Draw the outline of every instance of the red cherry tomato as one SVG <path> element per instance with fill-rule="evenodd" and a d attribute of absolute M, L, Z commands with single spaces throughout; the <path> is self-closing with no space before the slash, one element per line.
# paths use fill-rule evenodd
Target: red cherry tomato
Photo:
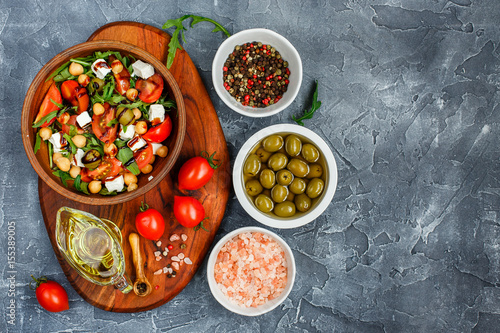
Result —
<path fill-rule="evenodd" d="M 67 123 L 62 125 L 62 131 L 67 134 L 69 135 L 70 133 L 71 128 L 70 125 L 72 125 L 76 127 L 77 133 L 81 134 L 84 133 L 84 130 L 80 128 L 76 121 L 77 115 L 71 115 Z"/>
<path fill-rule="evenodd" d="M 160 143 L 167 139 L 171 132 L 172 128 L 172 122 L 169 116 L 167 114 L 165 118 L 165 119 L 162 123 L 152 127 L 142 136 L 144 139 L 150 142 Z"/>
<path fill-rule="evenodd" d="M 113 157 L 105 157 L 99 165 L 98 167 L 92 170 L 88 170 L 86 174 L 87 177 L 97 180 L 103 180 L 107 178 L 113 178 L 119 174 L 123 170 L 122 163 L 117 159 Z"/>
<path fill-rule="evenodd" d="M 110 106 L 108 103 L 104 103 L 105 112 L 101 115 L 94 114 L 92 118 L 92 130 L 99 140 L 105 143 L 110 143 L 114 142 L 117 136 L 118 124 L 114 124 L 111 128 L 106 125 L 115 118 L 115 108 Z"/>
<path fill-rule="evenodd" d="M 136 228 L 140 235 L 148 239 L 156 241 L 163 235 L 165 228 L 165 224 L 164 219 L 160 212 L 156 210 L 151 208 L 146 204 L 142 203 L 140 210 L 141 211 L 136 217 L 135 222 Z"/>
<path fill-rule="evenodd" d="M 213 163 L 214 152 L 212 155 L 207 157 L 201 156 L 194 157 L 185 162 L 180 169 L 178 177 L 179 185 L 179 190 L 196 190 L 204 186 L 211 178 L 215 170 L 218 166 Z"/>
<path fill-rule="evenodd" d="M 42 118 L 46 116 L 50 113 L 56 110 L 59 110 L 59 107 L 52 103 L 51 99 L 58 104 L 62 104 L 62 97 L 60 92 L 54 82 L 50 87 L 41 104 L 40 109 L 35 120 L 35 123 L 39 122 Z M 43 123 L 41 127 L 46 127 L 53 123 L 56 119 L 54 117 L 51 121 Z"/>
<path fill-rule="evenodd" d="M 191 197 L 183 196 L 174 196 L 174 214 L 178 222 L 185 227 L 199 227 L 204 229 L 203 222 L 205 218 L 205 211 L 203 207 L 199 201 Z"/>
<path fill-rule="evenodd" d="M 35 292 L 37 300 L 42 307 L 46 310 L 52 312 L 58 312 L 63 311 L 69 309 L 68 296 L 64 288 L 58 283 L 54 281 L 47 280 L 47 277 L 41 277 L 37 279 L 31 276 L 36 283 L 36 290 Z M 31 282 L 30 285 L 31 288 Z"/>
<path fill-rule="evenodd" d="M 77 113 L 80 114 L 85 111 L 87 111 L 90 103 L 90 100 L 86 88 L 80 85 L 77 81 L 71 80 L 66 80 L 61 85 L 61 89 L 62 97 L 72 105 L 77 107 Z"/>
<path fill-rule="evenodd" d="M 153 149 L 151 144 L 147 144 L 147 146 L 143 149 L 139 150 L 138 152 L 134 153 L 134 158 L 137 164 L 139 169 L 142 169 L 149 164 L 152 159 L 154 155 L 153 153 Z"/>
<path fill-rule="evenodd" d="M 156 73 L 150 77 L 146 80 L 142 79 L 138 79 L 136 83 L 135 87 L 139 92 L 138 96 L 143 102 L 148 103 L 153 103 L 157 101 L 160 97 L 162 93 L 164 85 L 164 81 L 160 74 Z"/>

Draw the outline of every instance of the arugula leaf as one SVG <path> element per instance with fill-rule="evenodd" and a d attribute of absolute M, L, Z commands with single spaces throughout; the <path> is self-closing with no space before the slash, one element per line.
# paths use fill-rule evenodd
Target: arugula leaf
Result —
<path fill-rule="evenodd" d="M 213 23 L 216 27 L 211 32 L 216 32 L 221 31 L 228 37 L 230 37 L 230 33 L 219 23 L 211 19 L 205 17 L 193 15 L 185 15 L 177 19 L 172 19 L 168 20 L 162 27 L 164 29 L 168 29 L 175 26 L 176 28 L 168 45 L 169 49 L 169 52 L 167 60 L 167 68 L 169 69 L 173 63 L 177 49 L 182 50 L 179 39 L 179 34 L 181 34 L 184 42 L 186 43 L 184 32 L 188 30 L 183 26 L 183 21 L 189 18 L 192 18 L 191 28 L 193 28 L 195 24 L 205 21 Z"/>
<path fill-rule="evenodd" d="M 70 146 L 71 152 L 71 153 L 75 154 L 76 153 L 78 148 L 76 146 L 73 142 L 71 137 L 67 134 L 63 134 L 63 136 L 67 141 Z"/>
<path fill-rule="evenodd" d="M 83 66 L 88 67 L 92 65 L 92 63 L 90 62 L 83 61 L 77 58 L 74 58 L 70 59 L 70 62 L 74 62 L 82 65 Z"/>
<path fill-rule="evenodd" d="M 74 185 L 75 189 L 88 195 L 90 195 L 89 191 L 88 190 L 88 183 L 81 180 L 81 176 L 79 175 L 75 178 Z"/>
<path fill-rule="evenodd" d="M 106 127 L 112 127 L 116 124 L 118 123 L 118 119 L 114 118 L 116 119 L 114 119 L 110 121 L 106 124 Z"/>
<path fill-rule="evenodd" d="M 129 163 L 134 157 L 133 158 L 134 153 L 131 149 L 127 147 L 122 147 L 124 148 L 119 149 L 116 157 L 129 171 L 135 175 L 141 174 L 137 164 L 134 159 L 133 163 Z"/>
<path fill-rule="evenodd" d="M 46 82 L 48 81 L 60 73 L 60 72 L 69 67 L 70 63 L 70 61 L 67 61 L 57 69 L 49 76 L 47 78 L 45 81 Z"/>
<path fill-rule="evenodd" d="M 60 72 L 60 73 L 55 76 L 54 76 L 53 80 L 56 82 L 59 82 L 72 79 L 76 79 L 76 77 L 70 74 L 69 70 L 69 66 L 65 68 Z"/>
<path fill-rule="evenodd" d="M 73 180 L 73 179 L 68 172 L 64 172 L 60 170 L 58 170 L 53 172 L 53 175 L 60 177 L 61 181 L 65 187 L 68 187 L 67 182 L 69 180 Z"/>
<path fill-rule="evenodd" d="M 40 148 L 41 144 L 41 138 L 38 132 L 37 131 L 36 138 L 34 148 L 34 153 L 35 155 Z"/>
<path fill-rule="evenodd" d="M 304 124 L 301 120 L 307 119 L 311 119 L 316 111 L 320 108 L 322 102 L 317 100 L 318 94 L 318 87 L 319 83 L 316 79 L 316 86 L 315 90 L 313 94 L 313 98 L 312 105 L 310 110 L 305 110 L 303 116 L 299 118 L 297 118 L 294 116 L 292 116 L 293 120 L 298 124 L 302 126 L 304 126 Z"/>
<path fill-rule="evenodd" d="M 32 125 L 32 128 L 37 128 L 41 126 L 46 122 L 50 122 L 52 119 L 56 118 L 59 111 L 60 110 L 55 110 L 43 117 L 36 123 Z"/>
<path fill-rule="evenodd" d="M 52 170 L 53 166 L 53 145 L 49 142 L 47 142 L 48 148 L 49 162 L 49 166 Z"/>
<path fill-rule="evenodd" d="M 103 187 L 99 193 L 101 195 L 113 196 L 119 194 L 115 191 L 109 192 L 107 188 L 105 187 Z"/>

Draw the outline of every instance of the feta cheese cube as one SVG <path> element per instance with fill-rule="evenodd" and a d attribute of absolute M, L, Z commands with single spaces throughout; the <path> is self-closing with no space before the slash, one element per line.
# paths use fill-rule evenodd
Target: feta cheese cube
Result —
<path fill-rule="evenodd" d="M 76 117 L 76 120 L 80 127 L 83 128 L 89 124 L 91 123 L 92 119 L 87 111 L 85 111 Z"/>
<path fill-rule="evenodd" d="M 135 133 L 135 125 L 130 125 L 126 126 L 126 131 L 124 131 L 124 127 L 125 126 L 121 125 L 120 126 L 119 136 L 121 140 L 127 141 L 133 138 L 133 137 Z"/>
<path fill-rule="evenodd" d="M 55 132 L 57 133 L 53 133 L 51 137 L 49 138 L 49 142 L 53 145 L 54 151 L 55 152 L 59 152 L 64 151 L 68 143 L 61 133 L 62 132 Z"/>
<path fill-rule="evenodd" d="M 158 123 L 162 123 L 165 119 L 165 110 L 162 104 L 151 104 L 149 108 L 149 121 L 151 122 Z M 154 121 L 155 119 L 159 119 L 159 121 Z"/>
<path fill-rule="evenodd" d="M 132 75 L 136 75 L 144 79 L 148 79 L 150 77 L 154 74 L 154 67 L 151 65 L 140 60 L 138 60 L 132 64 L 133 71 Z"/>
<path fill-rule="evenodd" d="M 161 143 L 151 143 L 153 150 L 153 154 L 157 155 L 156 154 L 157 150 L 164 145 L 160 144 Z"/>
<path fill-rule="evenodd" d="M 100 79 L 104 79 L 104 78 L 111 70 L 111 69 L 108 65 L 104 59 L 97 59 L 91 66 L 91 68 L 95 75 Z"/>
<path fill-rule="evenodd" d="M 77 149 L 77 151 L 73 156 L 71 163 L 73 165 L 75 165 L 79 167 L 85 167 L 85 166 L 81 160 L 85 153 L 82 149 Z"/>
<path fill-rule="evenodd" d="M 120 192 L 123 190 L 124 186 L 124 179 L 123 175 L 120 175 L 120 176 L 110 181 L 105 181 L 105 186 L 109 192 L 111 192 L 115 191 Z"/>
<path fill-rule="evenodd" d="M 136 135 L 136 136 L 127 142 L 127 146 L 134 152 L 138 151 L 141 148 L 147 145 L 147 143 L 143 138 L 138 135 Z"/>

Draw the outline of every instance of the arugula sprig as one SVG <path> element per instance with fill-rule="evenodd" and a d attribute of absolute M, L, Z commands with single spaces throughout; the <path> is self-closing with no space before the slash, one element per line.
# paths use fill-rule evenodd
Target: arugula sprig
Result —
<path fill-rule="evenodd" d="M 183 21 L 189 18 L 192 18 L 191 27 L 192 28 L 198 23 L 205 21 L 213 23 L 216 27 L 211 32 L 216 32 L 221 31 L 228 37 L 230 37 L 230 33 L 220 24 L 212 19 L 200 16 L 192 15 L 185 15 L 177 19 L 171 19 L 166 22 L 162 27 L 164 29 L 168 29 L 175 26 L 177 28 L 172 35 L 171 39 L 168 45 L 169 51 L 167 62 L 167 68 L 170 68 L 173 63 L 177 49 L 183 50 L 182 49 L 179 38 L 180 33 L 184 42 L 187 43 L 183 32 L 188 30 L 183 26 Z"/>
<path fill-rule="evenodd" d="M 315 90 L 313 94 L 313 98 L 312 105 L 310 110 L 305 110 L 303 115 L 299 118 L 294 117 L 296 116 L 292 116 L 293 120 L 298 124 L 302 126 L 305 124 L 301 121 L 307 119 L 311 119 L 316 111 L 320 108 L 322 102 L 317 100 L 318 94 L 318 86 L 319 84 L 317 80 L 316 82 L 316 86 Z"/>

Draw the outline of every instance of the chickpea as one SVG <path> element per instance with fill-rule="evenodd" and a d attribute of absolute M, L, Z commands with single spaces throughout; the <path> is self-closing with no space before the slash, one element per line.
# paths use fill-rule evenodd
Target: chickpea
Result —
<path fill-rule="evenodd" d="M 72 178 L 76 178 L 79 174 L 80 176 L 81 168 L 77 166 L 72 166 L 69 172 L 69 173 Z"/>
<path fill-rule="evenodd" d="M 70 117 L 69 113 L 67 112 L 65 112 L 61 114 L 58 118 L 58 120 L 61 124 L 65 124 L 69 121 Z"/>
<path fill-rule="evenodd" d="M 138 94 L 138 90 L 134 88 L 131 88 L 126 91 L 126 96 L 130 101 L 134 101 L 137 98 Z"/>
<path fill-rule="evenodd" d="M 82 74 L 78 76 L 78 83 L 83 86 L 86 87 L 90 82 L 90 78 L 89 76 L 85 74 Z"/>
<path fill-rule="evenodd" d="M 137 189 L 138 187 L 137 183 L 131 183 L 131 184 L 127 186 L 127 191 L 130 192 L 131 192 Z"/>
<path fill-rule="evenodd" d="M 71 166 L 70 160 L 68 158 L 60 156 L 62 157 L 58 158 L 55 162 L 57 167 L 62 171 L 66 172 L 70 170 Z"/>
<path fill-rule="evenodd" d="M 133 174 L 129 172 L 128 172 L 124 174 L 124 181 L 127 186 L 128 186 L 134 183 L 137 183 L 138 180 L 136 176 Z"/>
<path fill-rule="evenodd" d="M 159 148 L 158 148 L 156 152 L 156 156 L 157 154 L 158 156 L 163 158 L 167 156 L 168 152 L 168 148 L 167 146 L 163 146 Z"/>
<path fill-rule="evenodd" d="M 142 112 L 137 108 L 133 108 L 132 110 L 134 114 L 134 118 L 136 119 L 140 119 L 142 116 Z"/>
<path fill-rule="evenodd" d="M 153 155 L 149 163 L 150 164 L 152 165 L 153 164 L 155 160 L 155 156 Z"/>
<path fill-rule="evenodd" d="M 141 135 L 146 133 L 147 131 L 147 123 L 144 121 L 140 121 L 136 123 L 135 130 L 136 133 Z"/>
<path fill-rule="evenodd" d="M 54 153 L 52 157 L 54 163 L 57 163 L 58 160 L 63 157 L 61 153 Z"/>
<path fill-rule="evenodd" d="M 76 135 L 72 138 L 73 143 L 79 148 L 81 148 L 85 147 L 87 139 L 86 138 L 86 137 L 80 134 Z"/>
<path fill-rule="evenodd" d="M 95 193 L 93 194 L 100 192 L 100 191 L 102 188 L 101 182 L 97 180 L 94 180 L 90 182 L 88 186 L 88 189 L 91 193 Z"/>
<path fill-rule="evenodd" d="M 111 68 L 113 73 L 115 74 L 119 74 L 123 69 L 124 68 L 123 65 L 120 60 L 116 59 L 111 64 Z"/>
<path fill-rule="evenodd" d="M 49 140 L 52 135 L 52 131 L 51 129 L 47 127 L 44 127 L 40 129 L 39 134 L 40 138 L 44 141 Z"/>
<path fill-rule="evenodd" d="M 84 73 L 84 69 L 82 65 L 78 63 L 74 62 L 72 62 L 69 67 L 69 73 L 74 76 L 78 76 Z"/>
<path fill-rule="evenodd" d="M 102 115 L 105 111 L 104 106 L 100 103 L 95 103 L 93 106 L 93 111 L 95 115 Z"/>
<path fill-rule="evenodd" d="M 115 144 L 113 143 L 109 143 L 104 145 L 104 151 L 105 155 L 112 157 L 116 156 L 116 155 L 118 152 L 118 150 Z"/>
<path fill-rule="evenodd" d="M 151 172 L 153 169 L 152 165 L 150 164 L 147 165 L 143 168 L 139 170 L 144 174 L 147 174 Z"/>

